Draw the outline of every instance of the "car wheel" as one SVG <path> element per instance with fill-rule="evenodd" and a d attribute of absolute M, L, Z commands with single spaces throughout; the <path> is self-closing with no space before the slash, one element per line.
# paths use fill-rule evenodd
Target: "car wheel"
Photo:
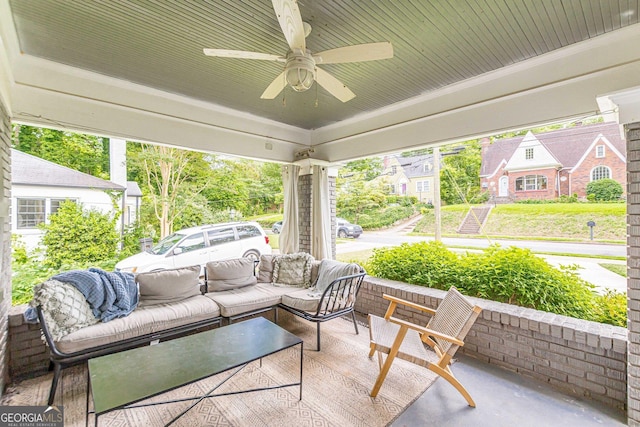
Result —
<path fill-rule="evenodd" d="M 338 237 L 342 238 L 346 238 L 347 236 L 347 235 L 346 231 L 342 230 L 339 230 L 338 235 Z"/>
<path fill-rule="evenodd" d="M 248 251 L 242 256 L 245 258 L 251 259 L 253 261 L 259 261 L 260 257 L 260 255 L 257 251 L 251 250 L 249 251 Z"/>

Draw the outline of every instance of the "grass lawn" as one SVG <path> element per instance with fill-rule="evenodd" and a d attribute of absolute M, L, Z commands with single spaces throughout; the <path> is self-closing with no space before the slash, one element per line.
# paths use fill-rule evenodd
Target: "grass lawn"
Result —
<path fill-rule="evenodd" d="M 627 277 L 627 266 L 625 265 L 617 264 L 603 263 L 599 263 L 600 266 L 609 270 L 623 277 Z"/>
<path fill-rule="evenodd" d="M 590 241 L 590 229 L 586 223 L 593 220 L 596 224 L 593 230 L 593 241 L 613 243 L 624 243 L 626 239 L 626 203 L 549 203 L 547 204 L 512 204 L 498 205 L 493 208 L 484 226 L 482 235 L 498 238 L 513 238 L 544 239 L 578 241 Z M 469 209 L 465 205 L 443 206 L 441 213 L 441 225 L 443 235 L 456 236 L 458 229 Z M 435 231 L 435 217 L 433 211 L 427 211 L 413 231 L 433 235 Z"/>

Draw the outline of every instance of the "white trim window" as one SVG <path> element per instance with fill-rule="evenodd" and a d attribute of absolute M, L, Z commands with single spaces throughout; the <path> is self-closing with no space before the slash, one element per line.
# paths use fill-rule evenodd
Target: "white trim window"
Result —
<path fill-rule="evenodd" d="M 515 190 L 518 191 L 547 190 L 547 177 L 543 175 L 528 175 L 526 176 L 520 177 L 515 180 Z"/>
<path fill-rule="evenodd" d="M 525 159 L 528 160 L 533 160 L 534 156 L 534 148 L 526 148 L 525 151 Z"/>
<path fill-rule="evenodd" d="M 46 211 L 46 199 L 42 198 L 17 198 L 17 229 L 30 229 L 37 228 L 39 224 L 44 223 Z"/>
<path fill-rule="evenodd" d="M 611 171 L 609 167 L 600 165 L 592 169 L 591 174 L 591 181 L 596 181 L 602 179 L 611 178 Z"/>
<path fill-rule="evenodd" d="M 605 146 L 603 145 L 599 145 L 595 147 L 596 155 L 595 157 L 598 158 L 604 158 L 605 156 Z"/>
<path fill-rule="evenodd" d="M 416 184 L 416 190 L 418 193 L 425 192 L 430 192 L 430 181 L 426 180 L 424 181 L 417 181 Z"/>

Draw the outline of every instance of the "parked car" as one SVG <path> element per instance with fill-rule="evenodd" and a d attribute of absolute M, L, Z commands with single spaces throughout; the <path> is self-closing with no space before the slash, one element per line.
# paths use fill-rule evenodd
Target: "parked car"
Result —
<path fill-rule="evenodd" d="M 274 223 L 272 227 L 272 231 L 274 234 L 278 234 L 280 233 L 282 229 L 282 225 L 283 221 L 279 221 L 275 223 Z"/>
<path fill-rule="evenodd" d="M 233 222 L 227 223 L 205 225 L 181 230 L 166 237 L 148 251 L 142 252 L 122 260 L 116 264 L 116 270 L 120 271 L 137 273 L 195 265 L 203 266 L 210 261 L 221 260 L 244 257 L 258 260 L 262 254 L 271 254 L 272 250 L 269 244 L 269 238 L 257 222 Z"/>
<path fill-rule="evenodd" d="M 346 219 L 340 218 L 336 218 L 336 228 L 337 236 L 341 238 L 351 237 L 358 238 L 362 234 L 363 230 L 361 226 L 354 224 L 349 223 Z"/>

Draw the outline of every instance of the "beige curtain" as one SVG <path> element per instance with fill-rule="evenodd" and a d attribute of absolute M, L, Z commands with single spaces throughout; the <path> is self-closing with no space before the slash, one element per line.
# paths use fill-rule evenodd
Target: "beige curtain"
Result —
<path fill-rule="evenodd" d="M 298 184 L 298 178 L 300 167 L 296 165 L 283 165 L 282 172 L 284 192 L 284 215 L 282 227 L 279 237 L 280 254 L 287 254 L 299 252 L 298 205 L 298 194 L 297 190 Z"/>
<path fill-rule="evenodd" d="M 313 165 L 312 206 L 312 244 L 311 253 L 317 260 L 326 259 L 332 259 L 331 236 L 331 219 L 328 172 L 327 168 L 317 165 Z"/>

